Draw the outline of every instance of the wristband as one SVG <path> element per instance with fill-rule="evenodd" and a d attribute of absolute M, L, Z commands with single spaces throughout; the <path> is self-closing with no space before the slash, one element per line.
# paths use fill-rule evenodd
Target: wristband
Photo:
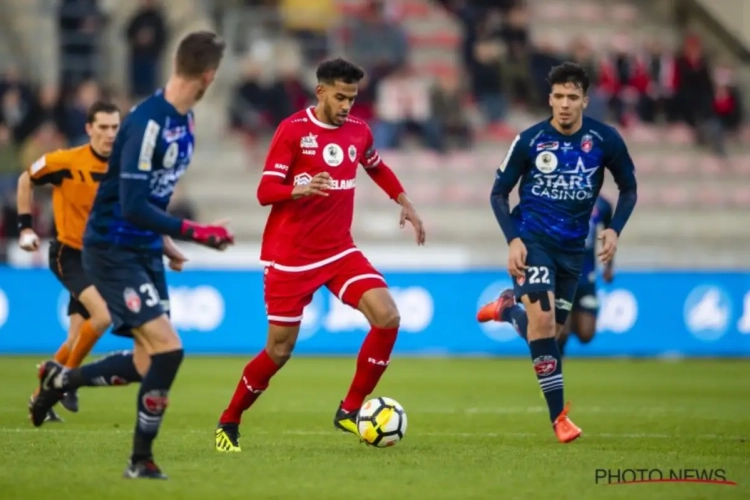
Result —
<path fill-rule="evenodd" d="M 18 229 L 20 230 L 29 229 L 33 229 L 32 218 L 32 214 L 18 214 Z"/>

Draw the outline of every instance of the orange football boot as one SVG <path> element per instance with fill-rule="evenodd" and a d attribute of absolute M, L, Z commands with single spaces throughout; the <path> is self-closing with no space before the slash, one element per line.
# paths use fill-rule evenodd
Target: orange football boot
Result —
<path fill-rule="evenodd" d="M 477 322 L 484 323 L 491 321 L 501 322 L 501 319 L 503 311 L 516 304 L 514 293 L 512 289 L 505 289 L 497 299 L 482 306 L 477 314 Z"/>
<path fill-rule="evenodd" d="M 582 434 L 582 430 L 573 423 L 568 417 L 570 403 L 567 403 L 560 415 L 556 418 L 553 427 L 558 440 L 562 443 L 569 443 L 580 437 Z"/>

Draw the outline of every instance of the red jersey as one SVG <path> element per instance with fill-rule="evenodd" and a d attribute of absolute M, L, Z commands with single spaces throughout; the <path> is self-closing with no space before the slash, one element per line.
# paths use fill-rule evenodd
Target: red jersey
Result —
<path fill-rule="evenodd" d="M 294 200 L 290 198 L 274 202 L 264 230 L 261 251 L 261 262 L 266 265 L 272 263 L 281 270 L 302 271 L 323 266 L 357 250 L 351 234 L 354 208 L 354 196 L 358 166 L 363 165 L 365 169 L 376 169 L 382 161 L 373 146 L 373 138 L 369 127 L 365 122 L 350 116 L 341 127 L 326 124 L 317 119 L 312 107 L 291 115 L 279 125 L 270 146 L 258 191 L 258 197 L 274 183 L 286 186 L 288 197 L 294 186 L 309 183 L 313 176 L 322 172 L 329 172 L 333 183 L 327 192 L 329 196 L 311 196 Z"/>

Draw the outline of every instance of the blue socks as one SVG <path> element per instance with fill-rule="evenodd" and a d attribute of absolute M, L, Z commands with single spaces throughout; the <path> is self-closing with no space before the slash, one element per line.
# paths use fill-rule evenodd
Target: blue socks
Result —
<path fill-rule="evenodd" d="M 545 338 L 528 342 L 535 371 L 541 388 L 547 402 L 551 421 L 554 422 L 564 408 L 563 380 L 562 369 L 562 361 L 556 338 Z"/>
<path fill-rule="evenodd" d="M 137 419 L 134 436 L 133 450 L 131 458 L 132 463 L 152 457 L 152 442 L 157 436 L 164 413 L 168 405 L 168 396 L 184 355 L 184 351 L 181 349 L 173 351 L 151 355 L 151 365 L 141 384 L 137 401 Z"/>
<path fill-rule="evenodd" d="M 64 375 L 63 390 L 73 390 L 85 386 L 105 386 L 124 385 L 141 380 L 141 376 L 137 371 L 133 362 L 133 354 L 128 351 L 121 351 L 112 353 L 92 363 L 70 370 Z"/>
<path fill-rule="evenodd" d="M 502 321 L 510 323 L 516 328 L 518 332 L 525 341 L 527 339 L 528 323 L 528 318 L 525 310 L 517 304 L 504 310 L 501 317 Z"/>

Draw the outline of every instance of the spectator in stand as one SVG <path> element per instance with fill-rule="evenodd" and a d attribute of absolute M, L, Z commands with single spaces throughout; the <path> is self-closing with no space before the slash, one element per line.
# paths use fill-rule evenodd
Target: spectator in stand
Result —
<path fill-rule="evenodd" d="M 375 147 L 384 150 L 397 148 L 401 146 L 403 137 L 407 131 L 414 131 L 420 134 L 426 147 L 438 152 L 445 151 L 445 145 L 437 122 L 433 116 L 431 107 L 429 83 L 425 79 L 416 77 L 407 70 L 400 70 L 382 81 L 379 87 L 376 102 L 376 110 L 377 120 L 373 127 L 373 132 Z"/>
<path fill-rule="evenodd" d="M 263 71 L 262 66 L 252 59 L 248 59 L 245 64 L 243 74 L 240 80 L 234 88 L 229 108 L 231 125 L 234 129 L 245 134 L 254 135 L 270 125 L 265 108 L 267 101 L 266 89 L 261 82 Z"/>
<path fill-rule="evenodd" d="M 678 55 L 675 62 L 674 84 L 675 90 L 676 107 L 680 114 L 680 118 L 692 127 L 696 128 L 713 117 L 714 89 L 711 76 L 711 71 L 707 60 L 703 52 L 702 44 L 699 38 L 695 36 L 688 36 L 684 41 L 682 49 Z"/>
<path fill-rule="evenodd" d="M 633 55 L 631 41 L 627 35 L 619 35 L 612 40 L 611 54 L 603 59 L 600 68 L 600 83 L 602 91 L 609 97 L 609 103 L 616 122 L 621 126 L 629 126 L 637 117 L 638 105 L 641 99 L 647 92 L 649 85 L 649 77 L 646 69 L 641 60 Z"/>
<path fill-rule="evenodd" d="M 649 79 L 647 90 L 641 99 L 638 113 L 641 120 L 648 123 L 655 123 L 661 114 L 670 122 L 674 122 L 676 110 L 674 105 L 675 81 L 675 63 L 674 58 L 666 49 L 663 43 L 658 39 L 653 39 L 647 42 L 646 51 L 643 62 Z"/>
<path fill-rule="evenodd" d="M 100 99 L 101 95 L 101 89 L 97 82 L 93 80 L 84 80 L 78 87 L 72 97 L 63 105 L 63 114 L 62 131 L 66 138 L 69 146 L 73 147 L 89 142 L 89 138 L 86 132 L 85 128 L 88 110 L 93 103 Z"/>
<path fill-rule="evenodd" d="M 334 0 L 279 0 L 279 8 L 285 29 L 299 41 L 304 58 L 308 64 L 314 65 L 320 60 L 326 57 L 329 51 L 328 34 L 328 29 L 338 23 L 338 13 Z"/>
<path fill-rule="evenodd" d="M 564 59 L 560 56 L 558 48 L 550 38 L 542 37 L 535 43 L 530 56 L 530 62 L 532 81 L 536 97 L 534 104 L 537 111 L 549 112 L 549 101 L 548 96 L 551 91 L 547 78 L 551 68 L 562 63 Z"/>
<path fill-rule="evenodd" d="M 743 121 L 743 105 L 741 95 L 735 81 L 735 76 L 733 70 L 729 68 L 718 68 L 715 73 L 714 79 L 715 85 L 714 110 L 722 127 L 723 131 L 727 133 L 731 136 L 737 137 L 741 125 Z"/>
<path fill-rule="evenodd" d="M 477 27 L 477 37 L 473 50 L 471 63 L 469 68 L 472 85 L 472 93 L 484 118 L 491 126 L 499 124 L 504 120 L 507 112 L 508 103 L 504 83 L 502 62 L 505 54 L 505 47 L 499 39 L 498 34 L 499 28 L 498 24 L 499 20 L 497 16 L 486 16 Z"/>
<path fill-rule="evenodd" d="M 13 139 L 11 131 L 7 126 L 0 124 L 0 199 L 4 200 L 14 192 L 16 183 L 19 173 L 22 169 L 18 156 L 18 149 Z"/>
<path fill-rule="evenodd" d="M 431 93 L 431 102 L 432 114 L 438 128 L 438 133 L 444 142 L 454 137 L 460 148 L 465 149 L 471 145 L 471 131 L 466 113 L 466 107 L 464 103 L 464 94 L 457 77 L 451 75 L 439 79 L 437 84 L 433 86 Z"/>
<path fill-rule="evenodd" d="M 387 15 L 385 2 L 381 0 L 367 0 L 361 15 L 355 18 L 348 27 L 350 42 L 347 47 L 350 53 L 350 58 L 361 66 L 369 76 L 370 84 L 375 92 L 380 81 L 406 66 L 409 51 L 407 35 L 403 27 L 394 19 L 390 19 Z"/>
<path fill-rule="evenodd" d="M 575 62 L 584 68 L 589 76 L 591 84 L 588 94 L 589 98 L 589 103 L 584 113 L 585 115 L 604 122 L 607 118 L 607 93 L 600 87 L 599 64 L 590 42 L 584 36 L 574 38 L 571 42 L 569 60 Z"/>
<path fill-rule="evenodd" d="M 520 4 L 511 8 L 504 17 L 503 25 L 499 33 L 500 39 L 504 42 L 506 49 L 504 65 L 506 76 L 508 80 L 510 93 L 516 100 L 530 106 L 535 100 L 530 64 L 531 48 L 529 34 L 529 12 L 526 6 Z"/>
<path fill-rule="evenodd" d="M 160 84 L 160 67 L 168 36 L 167 22 L 161 9 L 161 5 L 155 0 L 141 0 L 141 4 L 128 24 L 126 31 L 126 36 L 130 51 L 129 56 L 129 83 L 130 99 L 139 100 L 153 93 Z"/>
<path fill-rule="evenodd" d="M 103 18 L 99 9 L 97 0 L 60 0 L 58 13 L 61 60 L 61 82 L 65 90 L 78 85 L 84 80 L 95 77 L 100 66 L 98 59 L 99 38 L 103 24 Z"/>

